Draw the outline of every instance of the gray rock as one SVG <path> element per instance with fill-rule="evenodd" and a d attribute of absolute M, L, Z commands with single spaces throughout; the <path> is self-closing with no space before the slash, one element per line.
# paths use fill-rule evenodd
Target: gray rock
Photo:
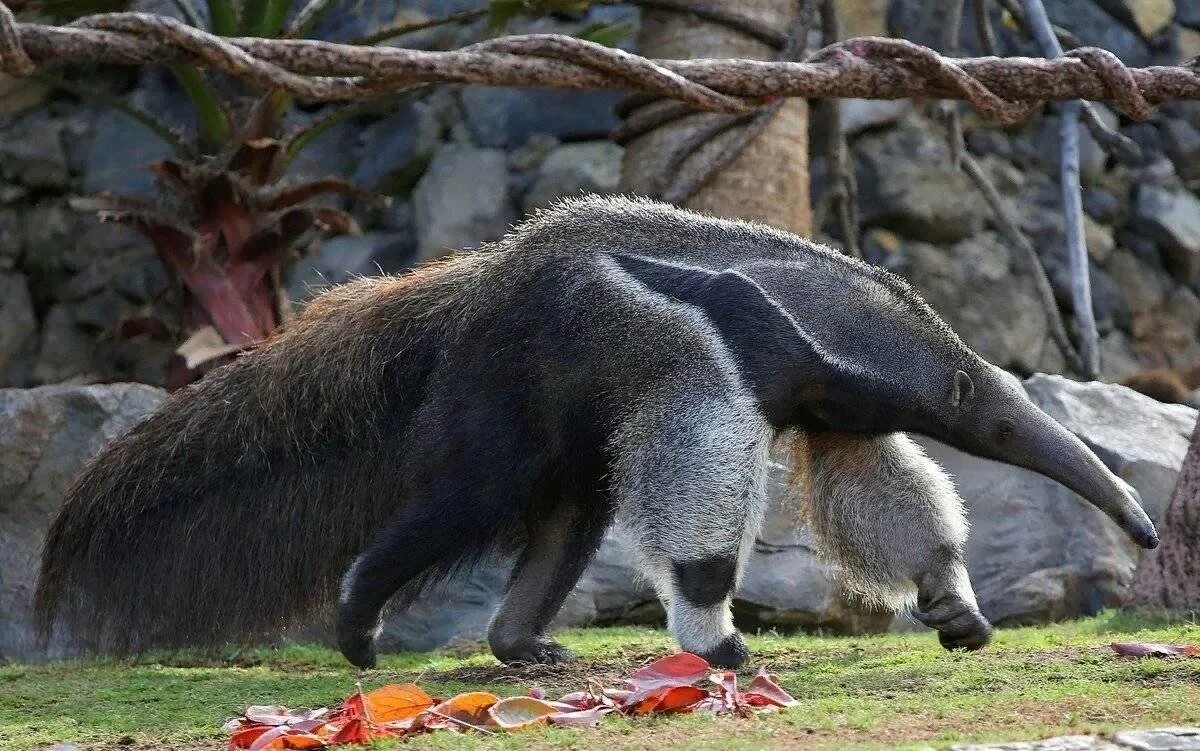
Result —
<path fill-rule="evenodd" d="M 64 304 L 56 304 L 49 310 L 42 323 L 41 345 L 32 376 L 37 384 L 52 384 L 70 380 L 78 384 L 96 380 L 98 376 L 94 358 L 96 344 L 95 339 L 76 326 L 75 318 L 69 306 Z"/>
<path fill-rule="evenodd" d="M 28 342 L 36 332 L 37 323 L 30 294 L 25 277 L 19 274 L 0 273 L 0 383 L 7 381 L 5 376 L 10 366 L 26 348 Z"/>
<path fill-rule="evenodd" d="M 10 270 L 16 267 L 23 252 L 24 242 L 22 224 L 18 210 L 7 208 L 0 208 L 0 271 Z"/>
<path fill-rule="evenodd" d="M 1138 359 L 1127 336 L 1120 331 L 1112 331 L 1102 337 L 1100 341 L 1100 356 L 1101 374 L 1104 380 L 1112 382 L 1119 381 L 1143 369 L 1142 365 Z"/>
<path fill-rule="evenodd" d="M 840 104 L 841 125 L 843 133 L 851 137 L 863 131 L 891 124 L 899 120 L 913 109 L 912 100 L 907 99 L 887 100 L 863 99 L 843 99 Z"/>
<path fill-rule="evenodd" d="M 915 242 L 904 243 L 903 255 L 890 267 L 912 283 L 931 306 L 941 314 L 964 341 L 988 360 L 1002 366 L 1028 372 L 1037 368 L 1048 334 L 1046 315 L 1037 296 L 1032 276 L 1021 264 L 1014 263 L 1010 249 L 993 233 L 985 232 L 946 248 Z"/>
<path fill-rule="evenodd" d="M 950 747 L 952 751 L 1119 751 L 1119 747 L 1101 738 L 1086 736 L 1063 736 L 1041 740 L 1021 742 L 1010 742 L 956 745 Z"/>
<path fill-rule="evenodd" d="M 155 180 L 148 167 L 152 162 L 174 156 L 171 148 L 142 124 L 115 110 L 105 110 L 95 119 L 92 138 L 86 149 L 82 189 L 84 193 L 112 192 L 117 194 L 150 197 L 156 194 Z"/>
<path fill-rule="evenodd" d="M 67 154 L 64 148 L 62 123 L 49 117 L 46 113 L 39 111 L 24 118 L 15 125 L 8 128 L 0 139 L 0 176 L 20 183 L 30 188 L 60 190 L 66 187 L 70 178 Z"/>
<path fill-rule="evenodd" d="M 895 130 L 861 136 L 855 144 L 856 170 L 859 189 L 859 218 L 864 227 L 882 227 L 931 242 L 954 242 L 976 233 L 982 225 L 985 208 L 979 193 L 964 173 L 951 167 L 944 137 L 936 136 L 918 122 L 909 120 Z"/>
<path fill-rule="evenodd" d="M 1108 155 L 1091 134 L 1086 125 L 1080 122 L 1078 127 L 1080 179 L 1083 184 L 1090 184 L 1095 182 L 1103 172 Z M 1037 145 L 1040 164 L 1049 171 L 1056 173 L 1061 153 L 1060 126 L 1061 118 L 1054 116 L 1041 118 Z"/>
<path fill-rule="evenodd" d="M 613 108 L 622 95 L 618 92 L 601 92 L 543 89 L 465 86 L 460 93 L 469 132 L 479 145 L 491 147 L 518 147 L 535 134 L 547 134 L 563 139 L 579 140 L 604 137 L 618 123 Z"/>
<path fill-rule="evenodd" d="M 524 198 L 523 205 L 526 212 L 549 206 L 557 198 L 585 193 L 607 194 L 617 192 L 619 185 L 623 150 L 617 145 L 607 141 L 597 141 L 562 145 L 550 151 L 542 162 L 536 179 Z"/>
<path fill-rule="evenodd" d="M 416 602 L 398 612 L 385 613 L 379 646 L 382 651 L 432 650 L 460 640 L 475 640 L 485 637 L 489 620 L 500 601 L 510 566 L 507 562 L 490 562 L 476 568 L 467 575 L 442 582 L 426 591 Z"/>
<path fill-rule="evenodd" d="M 351 180 L 356 184 L 394 195 L 408 193 L 419 178 L 435 148 L 441 132 L 432 108 L 423 102 L 412 102 L 364 129 L 361 134 L 357 155 L 358 165 Z"/>
<path fill-rule="evenodd" d="M 1174 164 L 1178 174 L 1185 179 L 1200 177 L 1200 130 L 1184 120 L 1172 118 L 1165 121 L 1160 127 L 1166 152 Z"/>
<path fill-rule="evenodd" d="M 1138 190 L 1135 207 L 1135 214 L 1139 224 L 1162 248 L 1168 268 L 1176 278 L 1186 283 L 1194 279 L 1200 268 L 1200 200 L 1192 193 L 1182 190 L 1173 190 L 1148 183 Z"/>
<path fill-rule="evenodd" d="M 1200 751 L 1200 727 L 1173 727 L 1150 730 L 1134 730 L 1118 732 L 1114 737 L 1115 741 L 1122 746 L 1145 751 Z"/>
<path fill-rule="evenodd" d="M 397 272 L 408 266 L 414 255 L 414 238 L 410 231 L 369 232 L 359 236 L 340 236 L 324 240 L 318 250 L 302 259 L 289 275 L 288 297 L 295 302 L 307 301 L 328 287 L 346 282 L 353 278 Z"/>
<path fill-rule="evenodd" d="M 298 180 L 309 179 L 316 179 L 330 175 L 343 177 L 354 173 L 356 162 L 356 147 L 358 139 L 358 126 L 352 122 L 340 122 L 318 136 L 291 160 L 288 166 L 287 174 L 289 178 Z M 297 117 L 285 127 L 285 132 L 292 127 L 299 127 L 323 115 L 319 113 L 303 118 Z"/>
<path fill-rule="evenodd" d="M 413 202 L 419 259 L 423 260 L 441 255 L 451 250 L 478 245 L 482 241 L 495 239 L 502 235 L 517 217 L 509 197 L 505 154 L 502 150 L 470 147 L 456 144 L 447 144 L 438 151 L 414 191 Z"/>
<path fill-rule="evenodd" d="M 1136 315 L 1150 312 L 1161 305 L 1166 298 L 1168 290 L 1172 287 L 1172 280 L 1161 270 L 1143 261 L 1132 253 L 1119 250 L 1112 255 L 1107 264 L 1107 271 L 1121 290 L 1123 299 L 1130 312 Z"/>
<path fill-rule="evenodd" d="M 6 615 L 0 622 L 0 661 L 26 659 L 35 655 L 30 612 L 42 540 L 61 503 L 66 490 L 81 467 L 107 443 L 159 404 L 166 396 L 162 390 L 134 383 L 90 386 L 50 386 L 33 389 L 0 389 L 0 611 Z"/>
<path fill-rule="evenodd" d="M 1138 560 L 1139 551 L 1104 514 L 1055 482 L 1029 471 L 970 456 L 923 437 L 920 441 L 953 476 L 970 512 L 971 532 L 968 548 L 969 569 L 984 613 L 993 623 L 1005 625 L 1036 623 L 1089 614 L 1121 604 Z M 1121 386 L 1072 382 L 1058 376 L 1038 375 L 1025 382 L 1030 398 L 1086 443 L 1114 472 L 1138 489 L 1150 518 L 1161 520 L 1198 415 L 1191 407 L 1162 404 Z"/>

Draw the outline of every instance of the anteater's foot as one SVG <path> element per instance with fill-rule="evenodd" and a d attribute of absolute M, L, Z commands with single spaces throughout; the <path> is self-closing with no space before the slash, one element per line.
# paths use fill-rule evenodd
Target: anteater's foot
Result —
<path fill-rule="evenodd" d="M 912 615 L 926 626 L 937 629 L 940 644 L 948 650 L 960 650 L 975 651 L 981 649 L 990 642 L 992 635 L 992 627 L 979 611 L 959 602 L 954 602 L 952 606 L 950 603 L 941 603 L 927 611 L 914 611 Z"/>
<path fill-rule="evenodd" d="M 712 666 L 727 669 L 735 669 L 742 666 L 749 657 L 749 650 L 741 634 L 735 632 L 724 638 L 714 649 L 698 653 L 702 657 Z"/>
<path fill-rule="evenodd" d="M 573 661 L 576 656 L 572 651 L 547 637 L 529 637 L 510 641 L 490 640 L 490 645 L 494 655 L 502 662 L 506 664 L 528 663 L 545 664 L 559 664 Z"/>

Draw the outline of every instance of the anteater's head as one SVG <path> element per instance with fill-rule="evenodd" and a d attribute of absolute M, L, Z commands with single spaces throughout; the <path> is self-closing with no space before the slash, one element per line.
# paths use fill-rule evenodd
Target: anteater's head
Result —
<path fill-rule="evenodd" d="M 1031 469 L 1072 489 L 1113 518 L 1138 545 L 1152 549 L 1159 539 L 1133 488 L 1112 473 L 1083 442 L 1036 406 L 1015 377 L 982 359 L 962 343 L 952 330 L 906 283 L 887 272 L 841 258 L 819 256 L 799 263 L 750 263 L 740 269 L 783 309 L 794 330 L 800 367 L 788 376 L 795 384 L 794 425 L 802 429 L 871 433 L 903 431 L 926 435 L 972 454 Z"/>

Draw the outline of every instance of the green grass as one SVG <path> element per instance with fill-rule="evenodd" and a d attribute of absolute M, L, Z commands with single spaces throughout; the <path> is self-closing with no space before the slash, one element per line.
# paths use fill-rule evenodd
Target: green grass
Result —
<path fill-rule="evenodd" d="M 989 650 L 971 655 L 946 653 L 929 632 L 852 637 L 762 635 L 752 638 L 752 668 L 767 663 L 801 704 L 787 711 L 748 718 L 683 716 L 628 719 L 609 716 L 599 728 L 587 730 L 551 728 L 506 736 L 467 736 L 446 733 L 421 737 L 408 745 L 421 748 L 697 749 L 943 747 L 955 742 L 1031 738 L 1068 733 L 1108 733 L 1121 728 L 1200 724 L 1200 660 L 1119 659 L 1105 646 L 1112 641 L 1200 642 L 1200 627 L 1195 617 L 1146 616 L 1112 613 L 1085 620 L 1046 627 L 1001 630 Z M 580 661 L 567 668 L 503 668 L 478 645 L 434 654 L 401 654 L 382 657 L 381 668 L 359 674 L 331 650 L 302 646 L 244 651 L 227 660 L 181 655 L 137 664 L 100 660 L 0 667 L 0 748 L 24 751 L 67 740 L 88 749 L 162 748 L 223 749 L 222 722 L 249 704 L 324 705 L 339 701 L 360 679 L 367 689 L 384 683 L 416 680 L 435 696 L 482 688 L 504 695 L 522 693 L 536 682 L 552 694 L 582 687 L 587 676 L 597 676 L 613 685 L 630 668 L 673 650 L 669 636 L 658 630 L 622 628 L 567 631 L 560 638 L 579 653 Z"/>

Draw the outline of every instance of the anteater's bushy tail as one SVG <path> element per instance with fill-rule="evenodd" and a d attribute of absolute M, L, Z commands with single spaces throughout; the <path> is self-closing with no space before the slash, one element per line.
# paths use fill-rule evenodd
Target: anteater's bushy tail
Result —
<path fill-rule="evenodd" d="M 461 312 L 478 260 L 459 257 L 404 277 L 364 280 L 337 288 L 318 298 L 278 336 L 170 397 L 154 414 L 102 450 L 72 486 L 46 540 L 35 607 L 44 636 L 61 626 L 72 640 L 96 651 L 130 652 L 260 638 L 274 633 L 300 613 L 314 612 L 336 588 L 337 577 L 399 505 L 397 476 L 400 440 L 448 319 Z"/>

